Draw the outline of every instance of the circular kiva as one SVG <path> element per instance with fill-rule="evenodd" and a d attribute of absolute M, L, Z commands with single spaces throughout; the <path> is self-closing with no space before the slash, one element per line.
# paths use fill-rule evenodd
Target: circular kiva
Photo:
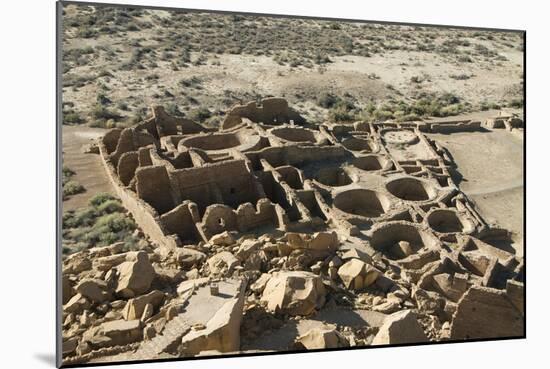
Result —
<path fill-rule="evenodd" d="M 342 168 L 336 167 L 331 167 L 327 168 L 323 168 L 318 171 L 315 176 L 315 180 L 320 183 L 327 186 L 334 187 L 345 186 L 351 184 L 352 180 L 346 172 Z"/>
<path fill-rule="evenodd" d="M 237 135 L 233 133 L 221 133 L 223 134 L 200 135 L 181 140 L 180 143 L 182 145 L 188 147 L 196 148 L 208 151 L 215 151 L 227 149 L 239 146 L 241 143 Z"/>
<path fill-rule="evenodd" d="M 236 149 L 241 151 L 245 151 L 257 146 L 260 141 L 260 136 L 256 135 L 246 135 L 234 133 L 213 133 L 209 134 L 202 134 L 182 139 L 178 144 L 178 152 L 186 151 L 186 148 L 194 148 L 206 151 L 225 151 L 231 149 Z"/>
<path fill-rule="evenodd" d="M 387 143 L 400 144 L 412 144 L 416 143 L 419 139 L 417 135 L 413 132 L 408 130 L 388 130 L 384 132 L 383 131 L 382 136 L 383 140 Z"/>
<path fill-rule="evenodd" d="M 342 141 L 342 145 L 347 149 L 351 151 L 373 152 L 373 149 L 371 145 L 367 139 L 364 139 L 355 137 L 351 137 Z"/>
<path fill-rule="evenodd" d="M 391 161 L 384 156 L 374 155 L 370 155 L 366 156 L 360 157 L 353 159 L 352 165 L 357 168 L 364 171 L 375 171 L 389 169 L 391 166 Z"/>
<path fill-rule="evenodd" d="M 389 199 L 383 194 L 367 189 L 354 189 L 352 190 L 345 191 L 336 195 L 333 202 L 334 206 L 341 211 L 346 213 L 369 218 L 373 218 L 378 217 L 386 213 L 391 205 Z"/>
<path fill-rule="evenodd" d="M 409 201 L 425 201 L 434 199 L 437 195 L 437 191 L 433 185 L 413 177 L 402 177 L 391 181 L 386 184 L 387 191 L 399 199 Z"/>
<path fill-rule="evenodd" d="M 370 245 L 375 249 L 390 259 L 395 260 L 402 259 L 416 253 L 423 248 L 435 248 L 439 243 L 436 237 L 418 228 L 411 223 L 403 222 L 398 222 L 394 223 L 386 223 L 372 231 Z"/>
<path fill-rule="evenodd" d="M 455 233 L 469 231 L 469 226 L 464 223 L 459 215 L 455 210 L 447 209 L 435 209 L 430 212 L 427 216 L 427 222 L 431 229 L 437 232 L 442 233 Z"/>
<path fill-rule="evenodd" d="M 280 128 L 276 128 L 271 130 L 272 134 L 277 137 L 284 140 L 294 142 L 307 142 L 314 143 L 317 141 L 316 136 L 314 131 L 304 128 L 299 128 L 284 127 Z"/>

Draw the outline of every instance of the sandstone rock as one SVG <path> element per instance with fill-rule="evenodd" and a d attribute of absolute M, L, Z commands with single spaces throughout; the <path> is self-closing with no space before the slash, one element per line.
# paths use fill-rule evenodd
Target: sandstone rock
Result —
<path fill-rule="evenodd" d="M 128 261 L 119 265 L 117 269 L 119 274 L 119 278 L 116 290 L 116 293 L 126 298 L 129 298 L 140 295 L 148 291 L 156 274 L 154 269 L 149 260 L 146 252 L 139 252 L 136 256 L 136 261 Z"/>
<path fill-rule="evenodd" d="M 92 351 L 92 348 L 89 342 L 85 341 L 82 342 L 81 341 L 76 350 L 76 351 L 78 355 L 84 355 Z"/>
<path fill-rule="evenodd" d="M 68 276 L 64 275 L 62 277 L 62 300 L 63 304 L 65 304 L 74 296 L 76 292 L 73 287 L 71 282 Z"/>
<path fill-rule="evenodd" d="M 426 342 L 428 339 L 422 328 L 418 322 L 416 314 L 410 310 L 404 310 L 392 314 L 386 317 L 383 324 L 380 328 L 371 345 L 401 344 Z"/>
<path fill-rule="evenodd" d="M 322 307 L 325 301 L 326 290 L 320 277 L 310 272 L 296 271 L 275 272 L 267 283 L 262 295 L 261 300 L 267 303 L 268 309 L 274 311 L 292 315 L 306 315 L 311 314 L 314 310 Z"/>
<path fill-rule="evenodd" d="M 143 333 L 144 340 L 150 340 L 154 338 L 157 334 L 157 332 L 155 328 L 151 323 L 144 328 Z"/>
<path fill-rule="evenodd" d="M 64 261 L 62 269 L 64 274 L 78 274 L 84 271 L 90 270 L 92 267 L 92 262 L 89 257 L 88 253 L 84 251 L 81 251 L 68 256 Z"/>
<path fill-rule="evenodd" d="M 413 250 L 409 242 L 405 241 L 400 241 L 389 247 L 388 251 L 396 257 L 400 259 L 401 259 L 413 254 Z"/>
<path fill-rule="evenodd" d="M 151 303 L 147 303 L 149 304 L 146 304 L 142 314 L 140 318 L 141 321 L 144 322 L 148 319 L 153 316 L 154 308 L 152 304 Z"/>
<path fill-rule="evenodd" d="M 134 298 L 130 299 L 126 304 L 123 311 L 123 316 L 125 320 L 135 320 L 141 318 L 147 305 L 150 304 L 153 308 L 157 308 L 161 306 L 164 301 L 165 296 L 163 292 L 155 290 L 147 294 Z"/>
<path fill-rule="evenodd" d="M 215 235 L 210 238 L 209 242 L 214 245 L 221 246 L 229 246 L 235 244 L 235 240 L 233 236 L 227 230 L 223 232 Z"/>
<path fill-rule="evenodd" d="M 342 280 L 347 289 L 352 289 L 359 290 L 365 287 L 367 287 L 374 283 L 381 273 L 374 267 L 358 259 L 351 259 L 338 269 L 338 274 Z"/>
<path fill-rule="evenodd" d="M 192 329 L 181 338 L 182 353 L 194 355 L 205 350 L 215 350 L 221 352 L 232 352 L 240 350 L 240 327 L 243 314 L 245 283 L 240 280 L 225 280 L 218 283 L 220 293 L 213 297 L 209 292 L 209 286 L 203 286 L 190 299 L 189 306 L 183 314 L 182 319 L 186 321 L 193 321 Z M 201 317 L 194 319 L 190 317 Z"/>
<path fill-rule="evenodd" d="M 356 248 L 353 248 L 346 251 L 341 255 L 341 259 L 345 261 L 347 260 L 354 259 L 358 259 L 366 263 L 373 263 L 373 261 L 372 257 L 365 252 Z"/>
<path fill-rule="evenodd" d="M 267 260 L 266 259 L 265 254 L 261 251 L 257 251 L 250 254 L 249 255 L 245 260 L 243 264 L 243 266 L 244 270 L 251 271 L 256 271 L 261 269 L 263 262 Z"/>
<path fill-rule="evenodd" d="M 271 275 L 267 273 L 263 273 L 251 286 L 250 284 L 250 290 L 256 293 L 261 293 L 264 289 L 267 283 L 271 277 Z"/>
<path fill-rule="evenodd" d="M 63 355 L 68 355 L 72 354 L 76 351 L 78 344 L 78 339 L 77 337 L 73 337 L 64 341 L 63 340 L 62 349 Z"/>
<path fill-rule="evenodd" d="M 85 310 L 80 317 L 80 326 L 83 327 L 89 326 L 91 321 L 90 314 Z"/>
<path fill-rule="evenodd" d="M 507 295 L 506 291 L 473 285 L 462 297 L 459 301 L 456 311 L 453 317 L 451 329 L 451 339 L 467 339 L 486 338 L 509 337 L 521 337 L 524 333 L 524 316 L 514 303 Z"/>
<path fill-rule="evenodd" d="M 400 302 L 394 300 L 390 300 L 378 305 L 377 305 L 373 307 L 373 311 L 375 311 L 386 314 L 390 314 L 396 312 L 400 309 Z"/>
<path fill-rule="evenodd" d="M 297 338 L 297 342 L 305 348 L 309 350 L 314 349 L 336 348 L 343 347 L 348 347 L 349 344 L 345 337 L 340 334 L 335 328 L 315 328 L 310 330 L 305 334 Z"/>
<path fill-rule="evenodd" d="M 100 303 L 109 300 L 112 296 L 112 294 L 108 287 L 106 282 L 102 280 L 96 279 L 84 279 L 77 285 L 76 289 L 81 295 L 89 299 L 90 301 Z"/>
<path fill-rule="evenodd" d="M 84 310 L 90 308 L 91 305 L 88 299 L 78 293 L 72 297 L 63 307 L 63 311 L 67 313 L 80 313 Z"/>
<path fill-rule="evenodd" d="M 123 320 L 116 320 L 103 323 L 100 325 L 99 332 L 100 336 L 106 337 L 110 340 L 105 340 L 100 346 L 124 345 L 142 340 L 143 336 L 142 324 L 140 320 L 133 320 L 129 321 Z"/>
<path fill-rule="evenodd" d="M 310 249 L 322 251 L 334 251 L 338 248 L 339 244 L 338 238 L 336 232 L 318 232 L 314 234 L 309 242 L 308 248 Z"/>
<path fill-rule="evenodd" d="M 253 239 L 247 239 L 242 242 L 239 247 L 235 255 L 241 262 L 244 262 L 249 256 L 260 248 L 262 244 L 258 241 Z"/>
<path fill-rule="evenodd" d="M 210 272 L 215 275 L 230 275 L 233 271 L 236 266 L 240 265 L 239 260 L 228 251 L 223 251 L 208 259 L 207 262 Z"/>
<path fill-rule="evenodd" d="M 178 262 L 182 267 L 186 268 L 191 267 L 194 265 L 198 265 L 206 259 L 206 255 L 199 251 L 189 248 L 183 247 L 185 248 L 180 248 L 175 251 L 175 257 Z"/>

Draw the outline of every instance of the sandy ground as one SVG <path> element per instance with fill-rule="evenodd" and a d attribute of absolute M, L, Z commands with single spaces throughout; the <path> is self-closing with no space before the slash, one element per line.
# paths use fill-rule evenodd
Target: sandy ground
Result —
<path fill-rule="evenodd" d="M 96 194 L 102 192 L 114 192 L 108 180 L 101 162 L 99 155 L 93 154 L 85 154 L 82 150 L 83 145 L 90 143 L 94 139 L 104 134 L 106 130 L 98 128 L 92 128 L 85 126 L 63 126 L 62 138 L 63 156 L 63 164 L 73 170 L 76 173 L 72 179 L 83 185 L 86 191 L 80 194 L 74 195 L 63 202 L 63 211 L 72 210 L 87 205 L 89 199 Z"/>
<path fill-rule="evenodd" d="M 511 231 L 513 235 L 514 247 L 518 255 L 523 255 L 523 201 L 524 193 L 523 178 L 524 174 L 523 161 L 523 140 L 519 135 L 515 135 L 505 130 L 494 130 L 494 131 L 445 134 L 428 134 L 431 138 L 435 139 L 449 150 L 455 161 L 458 171 L 463 177 L 459 184 L 459 186 L 475 204 L 478 210 L 487 222 L 496 224 Z"/>
<path fill-rule="evenodd" d="M 125 120 L 150 104 L 175 104 L 185 115 L 198 106 L 206 107 L 213 112 L 224 112 L 241 98 L 248 101 L 258 96 L 284 96 L 300 113 L 313 120 L 324 120 L 327 112 L 315 102 L 324 93 L 353 96 L 361 107 L 369 102 L 383 103 L 392 99 L 409 101 L 419 93 L 452 93 L 474 107 L 483 102 L 505 104 L 511 100 L 522 97 L 523 57 L 521 38 L 508 35 L 505 42 L 500 35 L 493 35 L 490 40 L 473 32 L 448 29 L 430 35 L 434 49 L 443 43 L 460 41 L 471 46 L 459 46 L 452 52 L 421 51 L 414 46 L 426 42 L 427 30 L 414 31 L 396 27 L 387 29 L 381 33 L 377 31 L 361 31 L 349 25 L 342 29 L 341 36 L 348 36 L 357 44 L 371 43 L 383 52 L 373 52 L 369 57 L 358 54 L 330 54 L 330 62 L 322 65 L 314 64 L 311 68 L 301 65 L 280 64 L 271 56 L 250 53 L 232 54 L 227 51 L 219 54 L 206 51 L 202 48 L 192 47 L 189 54 L 192 61 L 204 56 L 204 63 L 191 63 L 174 71 L 172 67 L 182 46 L 170 50 L 172 57 L 162 58 L 166 44 L 180 36 L 193 38 L 196 33 L 208 32 L 212 44 L 219 40 L 228 44 L 233 38 L 224 34 L 230 24 L 215 31 L 196 25 L 192 28 L 182 23 L 165 27 L 158 19 L 172 19 L 171 13 L 161 11 L 147 11 L 140 17 L 133 18 L 135 22 L 152 22 L 152 28 L 108 33 L 102 31 L 90 38 L 79 37 L 74 27 L 67 27 L 63 45 L 64 50 L 73 51 L 89 47 L 94 53 L 76 58 L 67 57 L 70 68 L 63 74 L 63 78 L 88 77 L 84 87 L 63 87 L 63 102 L 74 104 L 74 108 L 88 124 L 92 120 L 89 113 L 95 104 L 98 93 L 103 93 L 112 101 L 111 110 L 121 103 L 127 104 L 127 109 L 117 111 Z M 302 35 L 302 31 L 317 33 L 322 22 L 311 21 L 298 26 L 291 22 L 286 27 L 292 31 L 285 39 L 291 51 L 295 42 L 292 38 L 311 43 L 310 39 Z M 132 58 L 133 53 L 144 47 L 151 47 L 156 53 L 143 59 L 144 69 L 124 70 L 121 66 Z M 201 80 L 200 88 L 180 86 L 179 81 L 193 77 Z M 260 51 L 279 40 L 276 26 L 259 29 L 275 36 Z M 67 20 L 79 20 L 74 6 L 67 6 Z M 458 53 L 472 56 L 470 62 L 456 60 Z M 486 49 L 490 56 L 483 56 L 473 45 Z M 102 71 L 109 71 L 110 77 L 98 75 Z M 337 49 L 340 45 L 335 40 L 331 46 Z M 216 17 L 210 17 L 202 22 L 214 21 Z M 274 48 L 277 55 L 286 53 Z M 109 55 L 105 50 L 111 50 L 113 54 Z"/>

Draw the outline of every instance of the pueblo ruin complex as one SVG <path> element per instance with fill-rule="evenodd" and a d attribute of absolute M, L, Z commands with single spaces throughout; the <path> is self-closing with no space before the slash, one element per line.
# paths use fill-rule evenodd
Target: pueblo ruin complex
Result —
<path fill-rule="evenodd" d="M 337 123 L 309 124 L 281 98 L 271 98 L 232 108 L 218 129 L 207 128 L 190 120 L 169 116 L 160 105 L 152 108 L 150 117 L 135 127 L 109 130 L 98 142 L 98 150 L 112 186 L 152 247 L 124 253 L 120 244 L 77 252 L 63 260 L 64 364 L 106 361 L 137 360 L 273 351 L 300 350 L 522 336 L 524 332 L 524 263 L 509 246 L 509 231 L 488 225 L 452 179 L 456 168 L 448 151 L 423 133 L 477 131 L 482 125 L 479 121 L 382 123 Z M 492 129 L 521 127 L 523 122 L 514 116 L 502 116 L 482 123 Z"/>

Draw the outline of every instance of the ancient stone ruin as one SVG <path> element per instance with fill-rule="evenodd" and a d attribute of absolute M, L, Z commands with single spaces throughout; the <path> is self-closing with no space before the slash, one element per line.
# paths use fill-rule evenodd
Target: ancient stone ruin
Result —
<path fill-rule="evenodd" d="M 309 124 L 280 97 L 232 108 L 218 129 L 210 129 L 190 120 L 169 116 L 162 107 L 154 106 L 150 118 L 131 128 L 109 130 L 98 144 L 103 164 L 116 192 L 152 246 L 147 249 L 123 253 L 121 244 L 79 252 L 63 261 L 64 363 L 153 359 L 227 353 L 295 350 L 518 336 L 524 335 L 523 260 L 506 247 L 510 233 L 489 226 L 453 181 L 451 174 L 456 169 L 448 152 L 422 132 L 448 132 L 480 129 L 480 122 L 335 123 Z"/>

